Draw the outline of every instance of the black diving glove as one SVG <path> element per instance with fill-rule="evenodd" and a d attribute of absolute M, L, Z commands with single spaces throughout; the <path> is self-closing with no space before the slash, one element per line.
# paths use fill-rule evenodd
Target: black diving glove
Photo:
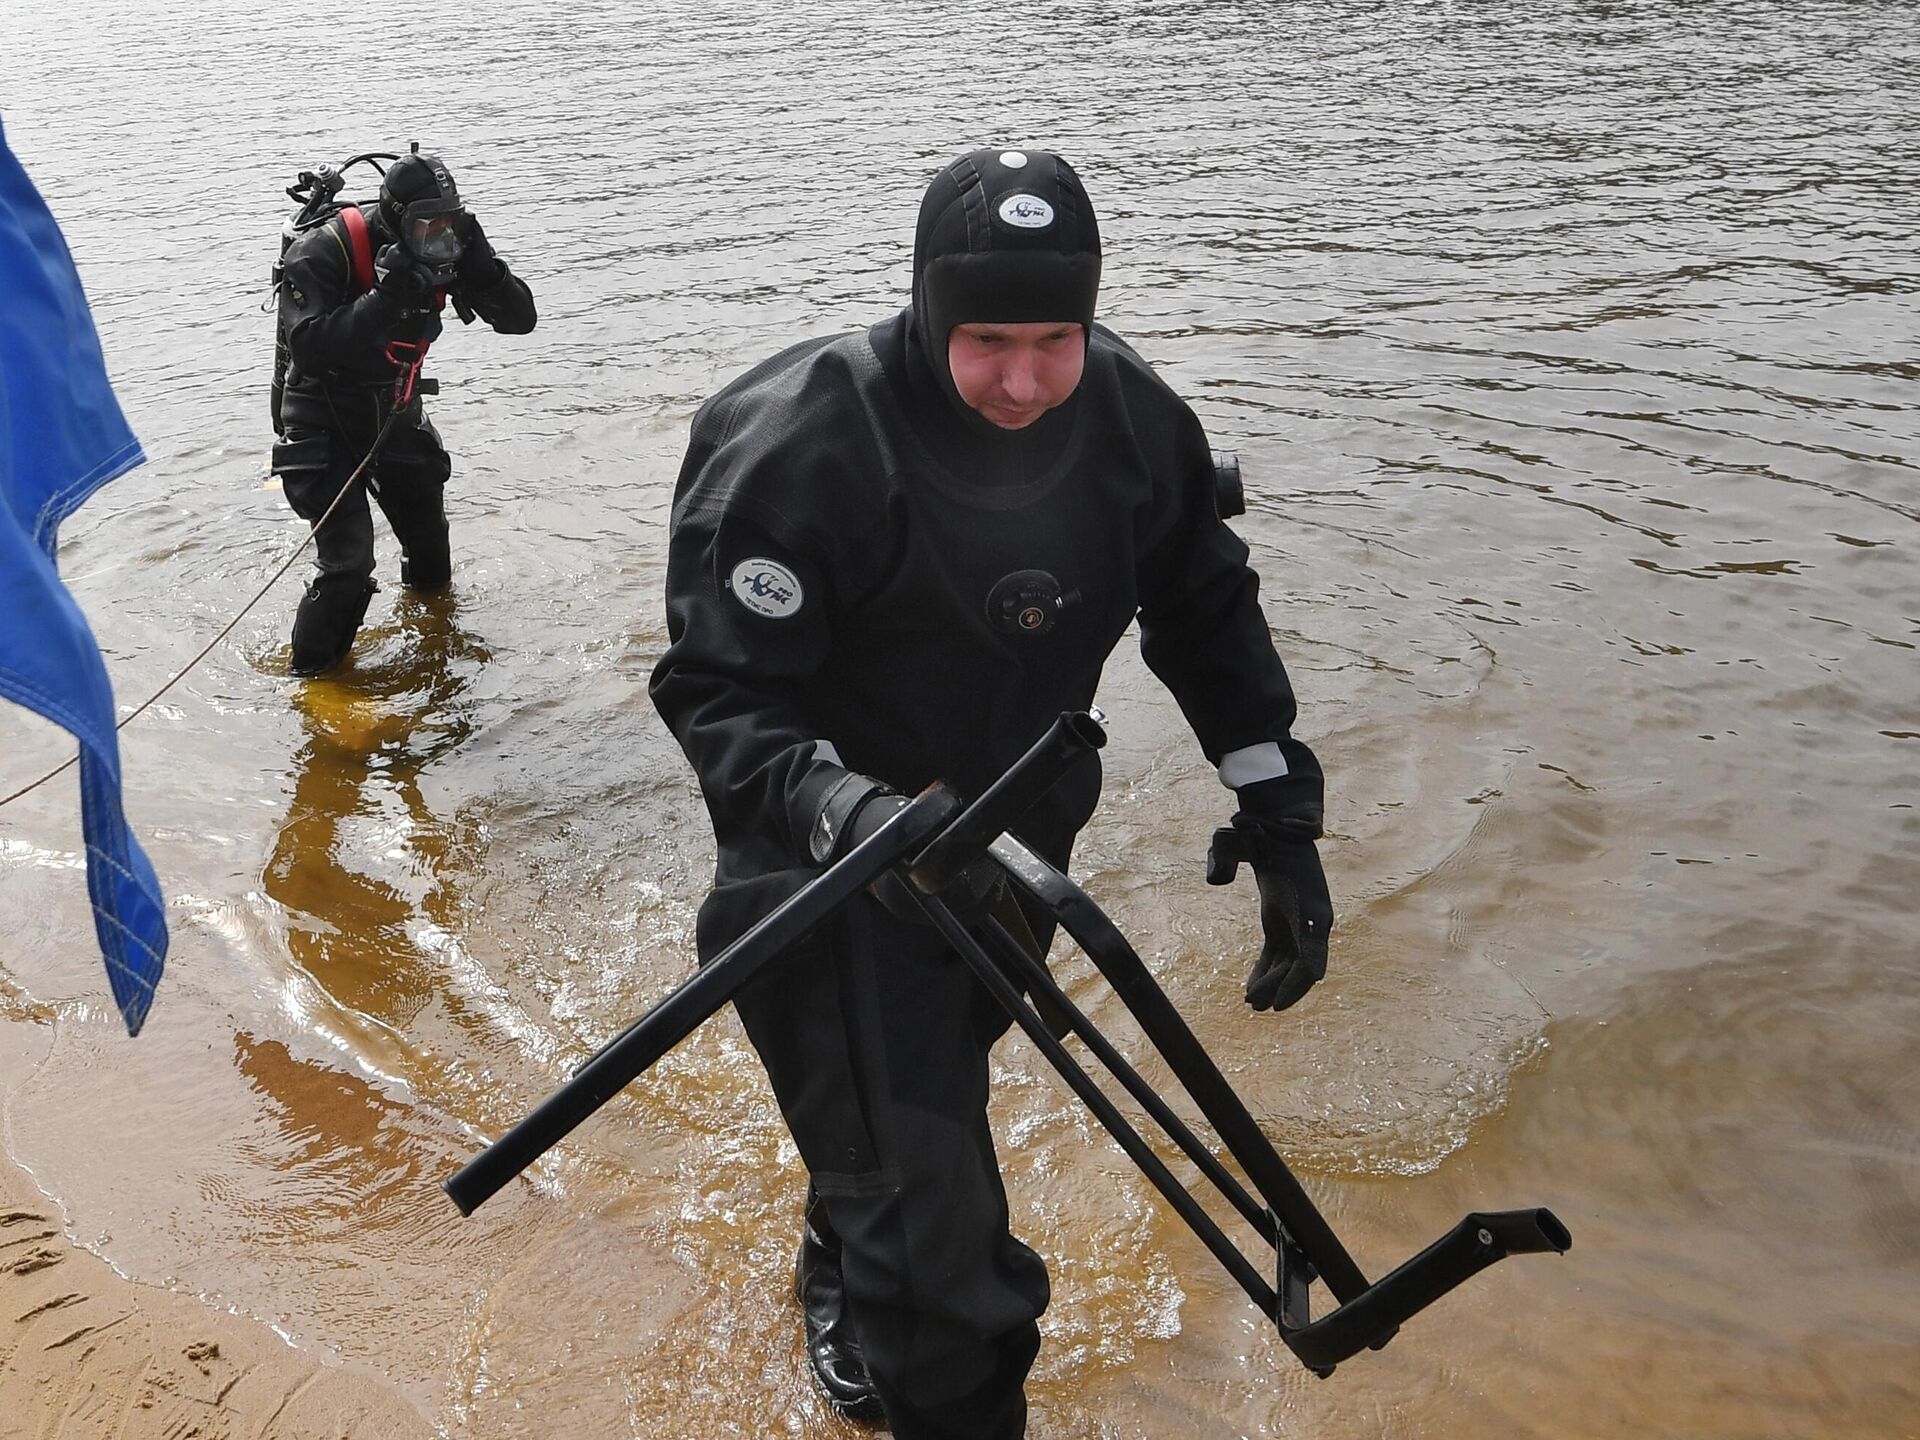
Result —
<path fill-rule="evenodd" d="M 1298 821 L 1263 820 L 1243 813 L 1236 816 L 1233 825 L 1216 830 L 1208 855 L 1207 882 L 1217 885 L 1230 884 L 1243 860 L 1252 868 L 1259 891 L 1263 946 L 1246 984 L 1246 1001 L 1255 1011 L 1284 1010 L 1297 1002 L 1325 975 L 1333 914 L 1327 883 L 1314 840 L 1319 826 Z"/>
<path fill-rule="evenodd" d="M 377 292 L 402 312 L 430 308 L 435 287 L 430 272 L 396 243 L 382 247 L 375 264 Z"/>
<path fill-rule="evenodd" d="M 461 230 L 462 251 L 454 272 L 454 288 L 461 292 L 483 291 L 495 287 L 504 276 L 506 267 L 496 254 L 478 220 L 468 212 Z"/>
<path fill-rule="evenodd" d="M 825 862 L 842 858 L 911 802 L 905 797 L 869 777 L 851 773 L 826 796 L 809 842 L 814 859 Z M 975 924 L 997 908 L 1004 893 L 1005 877 L 998 863 L 984 853 L 970 864 L 937 895 L 964 925 Z M 897 918 L 923 926 L 931 923 L 914 898 L 911 884 L 891 869 L 869 887 L 872 894 Z"/>

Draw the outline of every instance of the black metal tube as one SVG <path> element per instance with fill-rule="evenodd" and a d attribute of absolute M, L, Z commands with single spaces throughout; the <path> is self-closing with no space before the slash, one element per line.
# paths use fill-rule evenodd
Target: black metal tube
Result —
<path fill-rule="evenodd" d="M 1277 1320 L 1282 1338 L 1306 1367 L 1324 1376 L 1361 1349 L 1385 1345 L 1402 1323 L 1481 1270 L 1510 1254 L 1567 1250 L 1572 1240 L 1567 1230 L 1548 1209 L 1474 1213 L 1438 1241 L 1371 1286 L 1122 934 L 1082 890 L 1014 838 L 1003 836 L 990 849 L 1014 881 L 1042 902 L 1095 963 L 1199 1105 L 1227 1147 L 1271 1205 L 1278 1223 L 1274 1301 L 1262 1307 Z M 1342 1304 L 1323 1317 L 1308 1323 L 1306 1284 L 1313 1278 L 1323 1279 Z M 1006 936 L 1023 959 L 1028 953 Z"/>
<path fill-rule="evenodd" d="M 1270 1315 L 1275 1312 L 1276 1292 L 1225 1235 L 1082 1067 L 1078 1065 L 979 943 L 938 898 L 917 894 L 913 897 L 998 1004 L 1014 1019 L 1077 1095 L 1262 1312 Z M 1018 942 L 1006 935 L 1006 940 L 1019 950 Z"/>
<path fill-rule="evenodd" d="M 544 1102 L 444 1183 L 443 1188 L 465 1216 L 472 1212 L 725 1004 L 759 970 L 889 868 L 915 852 L 943 828 L 960 808 L 956 796 L 937 784 L 923 792 L 861 844 L 778 907 L 602 1049 Z"/>
<path fill-rule="evenodd" d="M 1094 962 L 1180 1080 L 1225 1145 L 1338 1299 L 1344 1302 L 1365 1293 L 1369 1282 L 1198 1040 L 1116 926 L 1080 888 L 1016 839 L 1004 837 L 991 850 L 1015 882 L 1042 902 Z"/>
<path fill-rule="evenodd" d="M 1067 1018 L 1073 1032 L 1238 1211 L 1268 1244 L 1278 1245 L 1277 1225 L 1272 1212 L 1258 1203 L 1150 1085 L 1055 982 L 1047 967 L 996 919 L 988 919 L 987 928 L 999 939 L 1001 951 L 1017 961 L 1017 976 L 1031 993 L 1040 993 Z"/>
<path fill-rule="evenodd" d="M 1301 1329 L 1282 1328 L 1282 1339 L 1307 1367 L 1324 1372 L 1363 1349 L 1381 1343 L 1404 1322 L 1473 1275 L 1511 1254 L 1549 1252 L 1560 1253 L 1570 1248 L 1571 1235 L 1550 1210 L 1539 1208 L 1499 1212 L 1470 1213 L 1444 1236 L 1399 1266 L 1358 1296 Z"/>
<path fill-rule="evenodd" d="M 1045 734 L 916 859 L 908 875 L 915 888 L 932 895 L 949 883 L 1061 778 L 1081 755 L 1104 747 L 1106 737 L 1098 712 L 1063 712 Z"/>

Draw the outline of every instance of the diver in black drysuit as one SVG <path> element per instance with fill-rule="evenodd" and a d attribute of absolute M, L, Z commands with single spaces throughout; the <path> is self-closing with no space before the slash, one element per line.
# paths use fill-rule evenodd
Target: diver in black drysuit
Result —
<path fill-rule="evenodd" d="M 364 210 L 377 281 L 363 294 L 355 283 L 348 227 L 339 215 L 299 236 L 284 256 L 278 303 L 290 358 L 279 407 L 272 461 L 290 505 L 310 524 L 319 520 L 364 459 L 396 405 L 395 385 L 415 347 L 431 343 L 441 334 L 440 291 L 468 321 L 476 315 L 501 334 L 529 333 L 538 318 L 530 289 L 497 257 L 476 220 L 462 207 L 451 177 L 435 157 L 413 153 L 394 162 L 383 179 L 379 204 Z M 373 492 L 402 546 L 401 581 L 417 591 L 437 591 L 451 581 L 451 559 L 442 492 L 452 464 L 416 390 L 406 402 L 363 481 Z M 298 675 L 320 674 L 346 657 L 374 591 L 374 531 L 364 489 L 355 487 L 315 536 L 316 569 L 293 622 L 291 668 Z"/>
<path fill-rule="evenodd" d="M 1244 546 L 1217 518 L 1212 456 L 1198 420 L 1136 353 L 1092 321 L 1100 245 L 1091 207 L 1072 169 L 1049 154 L 981 151 L 936 176 L 920 212 L 913 307 L 863 333 L 803 343 L 748 371 L 697 414 L 673 509 L 667 589 L 670 644 L 654 671 L 650 694 L 696 768 L 717 837 L 716 884 L 698 919 L 701 958 L 716 953 L 933 779 L 977 796 L 1063 712 L 1090 705 L 1106 658 L 1137 616 L 1146 661 L 1176 695 L 1204 750 L 1239 796 L 1269 939 L 1248 991 L 1258 1009 L 1291 1004 L 1323 973 L 1331 910 L 1313 840 L 1321 832 L 1322 776 L 1312 753 L 1291 735 L 1296 701 L 1269 634 Z M 1000 1440 L 1025 1433 L 1025 1385 L 1049 1288 L 1040 1257 L 1014 1237 L 987 1120 L 988 1051 L 1010 1022 L 936 934 L 862 893 L 809 942 L 735 997 L 811 1177 L 798 1274 L 811 1363 L 826 1396 L 849 1415 L 886 1419 L 899 1440 Z M 999 430 L 960 399 L 940 338 L 959 323 L 1067 320 L 1088 327 L 1084 375 L 1070 398 L 1022 430 Z M 1014 830 L 1058 866 L 1096 805 L 1101 770 L 1092 752 Z M 1041 229 L 995 223 L 996 208 L 1039 195 L 1055 218 Z M 1052 930 L 1026 916 L 1043 946 Z"/>

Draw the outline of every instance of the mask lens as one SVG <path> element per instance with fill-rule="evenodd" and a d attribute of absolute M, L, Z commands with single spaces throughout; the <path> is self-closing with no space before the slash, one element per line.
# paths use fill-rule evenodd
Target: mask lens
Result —
<path fill-rule="evenodd" d="M 458 212 L 419 213 L 410 209 L 405 225 L 404 244 L 413 255 L 429 265 L 442 266 L 459 260 L 463 249 L 457 222 Z"/>

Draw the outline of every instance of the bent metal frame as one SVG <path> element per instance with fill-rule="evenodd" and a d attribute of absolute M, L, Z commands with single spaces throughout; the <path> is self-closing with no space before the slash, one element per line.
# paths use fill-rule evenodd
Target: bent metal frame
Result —
<path fill-rule="evenodd" d="M 592 1056 L 567 1083 L 447 1181 L 443 1188 L 467 1216 L 705 1021 L 771 961 L 890 869 L 899 872 L 924 914 L 1262 1313 L 1305 1367 L 1322 1378 L 1361 1350 L 1383 1348 L 1404 1322 L 1476 1273 L 1511 1254 L 1566 1251 L 1572 1243 L 1568 1229 L 1545 1207 L 1469 1213 L 1453 1229 L 1377 1281 L 1369 1281 L 1119 929 L 1081 888 L 1006 831 L 1082 754 L 1106 743 L 1098 710 L 1066 714 L 980 798 L 966 806 L 943 784 L 930 787 Z M 940 891 L 981 853 L 990 853 L 1020 890 L 1037 902 L 1090 958 L 1183 1086 L 1256 1193 L 1250 1192 L 1063 992 L 1030 942 L 992 914 L 968 926 L 940 899 Z M 1055 1030 L 1074 1034 L 1273 1251 L 1265 1269 L 1249 1261 L 1068 1050 Z M 1310 1286 L 1323 1281 L 1337 1304 L 1318 1319 L 1312 1318 Z"/>

